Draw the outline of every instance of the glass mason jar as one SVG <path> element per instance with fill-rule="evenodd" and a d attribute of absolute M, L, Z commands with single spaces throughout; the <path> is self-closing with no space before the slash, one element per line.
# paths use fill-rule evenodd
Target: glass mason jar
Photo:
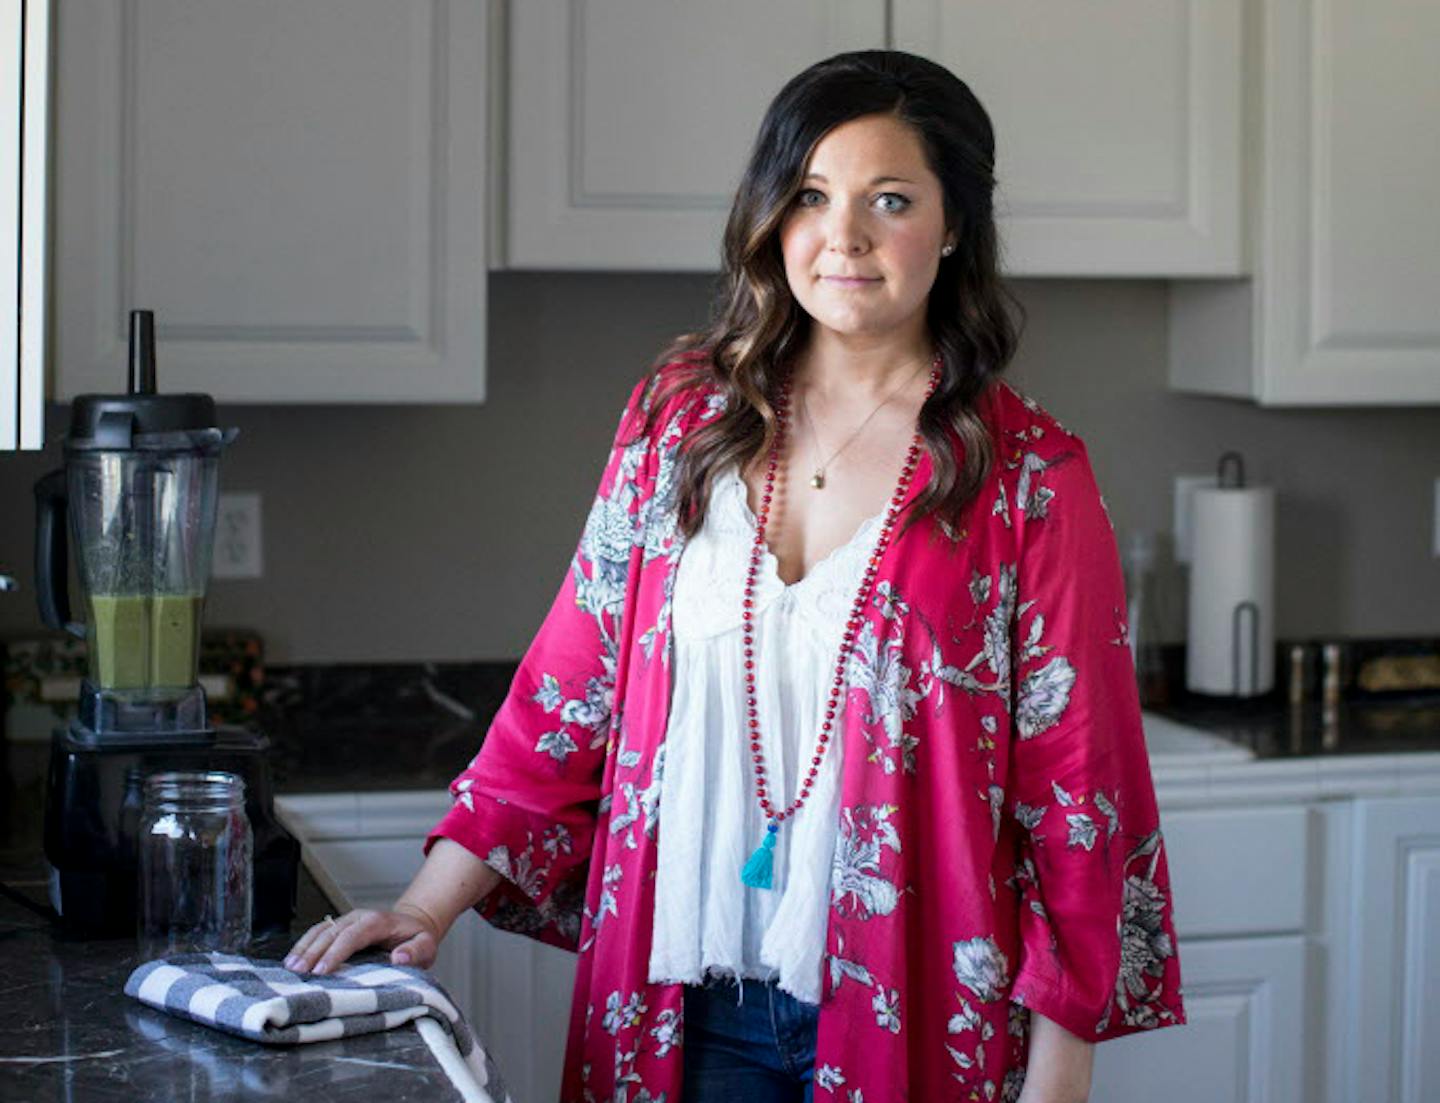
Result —
<path fill-rule="evenodd" d="M 139 937 L 142 951 L 148 959 L 176 952 L 207 951 L 242 952 L 249 940 L 252 918 L 253 850 L 252 830 L 245 810 L 245 781 L 231 772 L 159 772 L 146 779 L 139 835 Z"/>

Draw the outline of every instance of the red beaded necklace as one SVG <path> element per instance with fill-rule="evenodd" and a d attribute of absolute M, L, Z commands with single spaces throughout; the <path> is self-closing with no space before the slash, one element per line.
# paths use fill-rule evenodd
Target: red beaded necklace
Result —
<path fill-rule="evenodd" d="M 914 433 L 901 473 L 849 615 L 834 672 L 814 755 L 794 803 L 778 812 L 770 801 L 765 762 L 760 739 L 756 696 L 753 623 L 755 580 L 765 546 L 765 531 L 774 489 L 775 477 L 787 427 L 792 379 L 787 378 L 777 404 L 778 428 L 768 456 L 768 465 L 747 572 L 742 605 L 744 664 L 746 687 L 746 712 L 758 802 L 768 822 L 764 838 L 741 871 L 742 882 L 750 887 L 772 889 L 773 852 L 780 823 L 798 813 L 808 797 L 829 744 L 845 682 L 846 665 L 881 561 L 920 456 L 920 431 Z M 932 395 L 940 380 L 941 358 L 938 353 L 932 365 L 925 399 Z"/>

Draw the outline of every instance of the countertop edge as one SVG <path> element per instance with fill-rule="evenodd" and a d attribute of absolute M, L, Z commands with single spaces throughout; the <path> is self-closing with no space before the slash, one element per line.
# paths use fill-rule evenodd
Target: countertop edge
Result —
<path fill-rule="evenodd" d="M 1390 754 L 1327 756 L 1287 759 L 1261 759 L 1167 766 L 1162 758 L 1151 762 L 1160 809 L 1248 804 L 1260 801 L 1271 803 L 1308 803 L 1325 800 L 1414 795 L 1440 795 L 1440 752 L 1399 752 Z"/>
<path fill-rule="evenodd" d="M 343 912 L 353 909 L 355 905 L 349 896 L 314 854 L 313 848 L 308 843 L 304 828 L 284 806 L 282 798 L 276 798 L 273 806 L 276 819 L 300 844 L 302 864 L 315 882 L 323 895 L 330 901 L 335 908 Z"/>
<path fill-rule="evenodd" d="M 1255 803 L 1294 803 L 1394 796 L 1440 795 L 1440 751 L 1235 760 L 1227 755 L 1208 763 L 1196 755 L 1177 755 L 1172 763 L 1163 755 L 1151 755 L 1150 764 L 1160 810 Z M 343 793 L 287 793 L 276 797 L 277 813 L 304 846 L 305 839 L 412 837 L 415 820 L 437 821 L 452 804 L 447 790 L 440 788 L 413 790 L 362 790 Z M 317 874 L 316 879 L 328 892 L 331 882 Z"/>

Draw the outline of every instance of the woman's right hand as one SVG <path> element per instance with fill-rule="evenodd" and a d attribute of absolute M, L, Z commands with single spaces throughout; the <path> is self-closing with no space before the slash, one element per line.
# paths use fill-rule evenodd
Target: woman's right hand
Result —
<path fill-rule="evenodd" d="M 295 972 L 322 975 L 332 972 L 356 952 L 371 946 L 378 946 L 391 951 L 390 962 L 396 965 L 409 965 L 427 969 L 433 965 L 443 933 L 437 921 L 422 909 L 401 900 L 390 910 L 355 909 L 337 918 L 329 918 L 314 925 L 299 938 L 284 960 L 285 966 Z"/>

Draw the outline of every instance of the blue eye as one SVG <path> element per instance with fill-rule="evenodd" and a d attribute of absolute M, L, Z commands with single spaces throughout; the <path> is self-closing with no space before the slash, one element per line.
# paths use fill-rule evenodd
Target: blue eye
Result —
<path fill-rule="evenodd" d="M 902 212 L 912 205 L 912 201 L 907 197 L 898 193 L 889 192 L 878 195 L 877 200 L 895 200 L 896 204 L 881 208 L 887 213 L 897 214 Z M 825 195 L 817 189 L 811 188 L 805 188 L 796 194 L 795 201 L 796 205 L 802 207 L 812 207 L 818 204 L 807 202 L 807 197 L 813 195 L 823 200 Z"/>

